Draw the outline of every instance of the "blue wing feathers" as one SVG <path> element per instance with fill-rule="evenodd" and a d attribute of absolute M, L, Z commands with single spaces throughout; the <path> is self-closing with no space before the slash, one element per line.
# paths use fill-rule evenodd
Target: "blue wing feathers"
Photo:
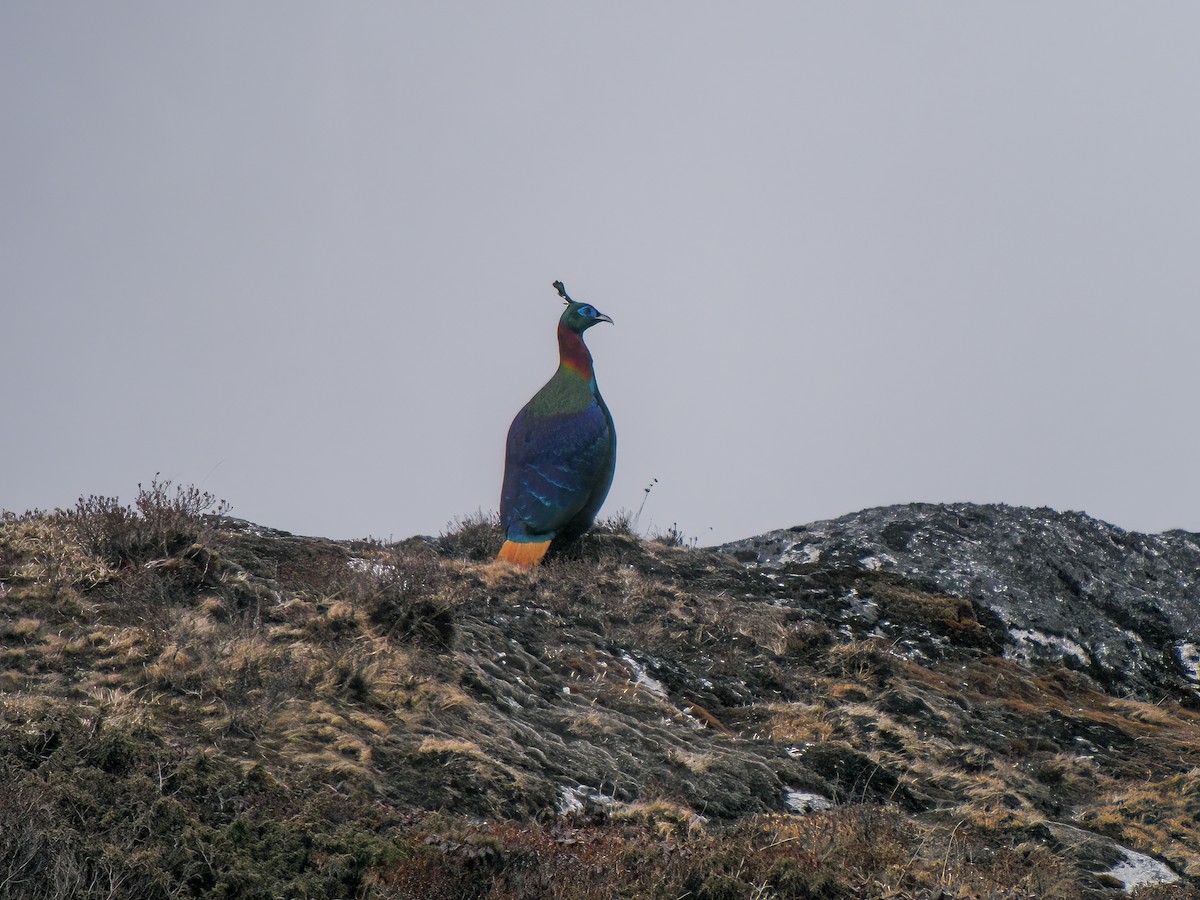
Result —
<path fill-rule="evenodd" d="M 553 536 L 572 524 L 580 514 L 591 510 L 586 527 L 607 490 L 611 479 L 614 438 L 608 414 L 597 402 L 583 409 L 556 415 L 534 415 L 527 406 L 515 418 L 508 433 L 506 464 L 501 503 L 502 520 L 510 539 L 526 536 Z"/>

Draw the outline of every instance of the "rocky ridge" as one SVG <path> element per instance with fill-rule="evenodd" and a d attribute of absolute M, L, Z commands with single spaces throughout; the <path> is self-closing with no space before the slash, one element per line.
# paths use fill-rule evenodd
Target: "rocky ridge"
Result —
<path fill-rule="evenodd" d="M 1178 531 L 1149 535 L 1129 532 L 1081 513 L 991 505 L 957 504 L 914 504 L 871 509 L 832 520 L 775 531 L 722 546 L 740 559 L 768 569 L 814 570 L 830 567 L 892 573 L 940 593 L 976 601 L 999 618 L 1005 655 L 1029 664 L 1059 663 L 1086 673 L 1111 690 L 1146 698 L 1200 696 L 1197 643 L 1200 639 L 1200 534 Z M 870 619 L 876 612 L 865 606 L 861 614 Z"/>
<path fill-rule="evenodd" d="M 195 492 L 175 496 L 158 484 L 133 507 L 91 497 L 74 511 L 5 516 L 0 523 L 0 855 L 0 898 L 185 897 L 632 897 L 1023 898 L 1195 897 L 1200 870 L 1200 718 L 1186 660 L 1190 535 L 1132 536 L 1077 515 L 990 507 L 907 507 L 877 510 L 704 551 L 637 537 L 615 521 L 534 574 L 498 571 L 488 563 L 502 538 L 493 519 L 468 520 L 440 536 L 390 544 L 302 537 L 203 512 Z"/>

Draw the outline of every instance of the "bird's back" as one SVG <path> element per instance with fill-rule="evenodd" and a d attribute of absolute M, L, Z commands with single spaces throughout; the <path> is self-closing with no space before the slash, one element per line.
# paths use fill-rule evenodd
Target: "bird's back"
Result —
<path fill-rule="evenodd" d="M 615 432 L 610 415 L 599 393 L 560 370 L 515 417 L 508 434 L 505 473 L 501 502 L 501 519 L 509 538 L 568 541 L 587 531 L 607 494 L 615 467 Z"/>

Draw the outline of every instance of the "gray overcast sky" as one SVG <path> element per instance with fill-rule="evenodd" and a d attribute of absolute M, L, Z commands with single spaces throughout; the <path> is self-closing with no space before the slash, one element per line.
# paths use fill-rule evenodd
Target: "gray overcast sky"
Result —
<path fill-rule="evenodd" d="M 236 515 L 292 531 L 341 537 L 439 532 L 455 517 L 497 507 L 506 426 L 556 366 L 554 279 L 617 321 L 588 332 L 599 381 L 619 428 L 619 469 L 604 513 L 637 507 L 655 477 L 641 525 L 672 525 L 706 544 L 892 502 L 970 500 L 1081 509 L 1130 529 L 1200 528 L 1196 344 L 1200 313 L 1200 4 L 1188 3 L 534 3 L 4 3 L 0 8 L 0 353 L 5 383 L 0 508 L 70 506 L 81 493 L 132 495 L 156 473 L 229 499 Z"/>

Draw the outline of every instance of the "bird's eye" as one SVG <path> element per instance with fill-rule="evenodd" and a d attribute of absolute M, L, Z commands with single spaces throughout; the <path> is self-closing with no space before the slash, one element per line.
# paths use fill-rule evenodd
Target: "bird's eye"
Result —
<path fill-rule="evenodd" d="M 580 315 L 590 318 L 597 316 L 597 310 L 589 305 L 585 305 L 580 307 L 578 311 Z"/>

